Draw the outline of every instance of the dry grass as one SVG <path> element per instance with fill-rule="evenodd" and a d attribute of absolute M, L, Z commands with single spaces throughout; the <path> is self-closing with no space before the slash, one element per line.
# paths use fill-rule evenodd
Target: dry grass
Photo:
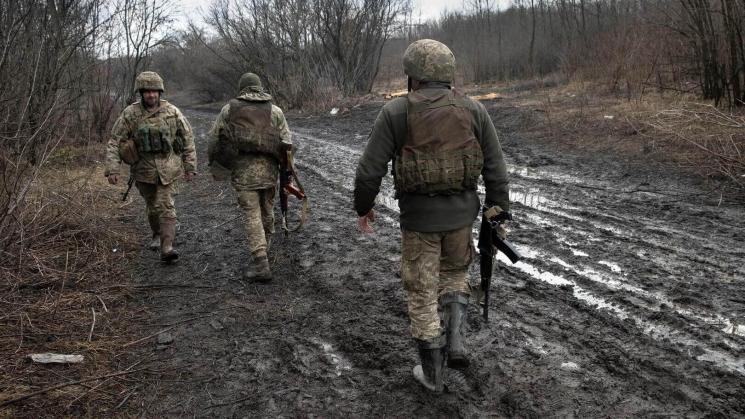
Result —
<path fill-rule="evenodd" d="M 622 158 L 642 164 L 653 162 L 671 166 L 704 177 L 716 189 L 726 189 L 733 186 L 741 190 L 745 188 L 745 137 L 742 133 L 745 128 L 745 113 L 738 110 L 729 112 L 696 102 L 696 97 L 689 95 L 652 93 L 630 98 L 604 93 L 602 84 L 586 82 L 572 82 L 560 86 L 505 94 L 505 100 L 514 104 L 531 116 L 521 119 L 519 129 L 527 135 L 551 142 L 558 147 L 567 146 L 591 152 L 612 153 Z"/>
<path fill-rule="evenodd" d="M 131 387 L 125 375 L 57 389 L 4 407 L 3 401 L 62 383 L 104 375 L 124 370 L 122 345 L 131 340 L 134 321 L 127 308 L 129 276 L 126 270 L 128 262 L 136 256 L 139 238 L 130 220 L 134 217 L 132 205 L 120 203 L 120 190 L 107 185 L 101 169 L 90 157 L 98 154 L 92 149 L 61 148 L 36 182 L 26 201 L 23 236 L 0 256 L 0 306 L 4 307 L 0 315 L 0 417 L 64 415 L 68 416 L 89 415 L 98 416 L 111 411 L 123 398 Z M 84 355 L 85 362 L 73 365 L 39 365 L 27 361 L 28 354 L 44 352 Z"/>

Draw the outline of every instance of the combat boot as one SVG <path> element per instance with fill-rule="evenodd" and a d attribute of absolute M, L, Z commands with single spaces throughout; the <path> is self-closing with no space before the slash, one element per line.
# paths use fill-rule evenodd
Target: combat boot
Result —
<path fill-rule="evenodd" d="M 468 298 L 465 293 L 452 292 L 440 296 L 440 305 L 443 311 L 443 318 L 447 339 L 447 349 L 448 353 L 447 362 L 449 368 L 466 368 L 470 365 L 464 342 L 463 329 L 466 322 Z"/>
<path fill-rule="evenodd" d="M 173 243 L 175 238 L 176 224 L 176 218 L 165 218 L 160 221 L 160 248 L 161 252 L 160 257 L 162 262 L 174 262 L 179 258 L 179 254 L 173 247 Z"/>
<path fill-rule="evenodd" d="M 443 378 L 446 354 L 446 340 L 444 335 L 435 338 L 430 340 L 423 340 L 415 339 L 417 344 L 421 362 L 421 364 L 414 367 L 412 372 L 414 376 L 423 386 L 429 390 L 440 394 L 444 390 Z"/>
<path fill-rule="evenodd" d="M 273 277 L 270 268 L 268 257 L 266 251 L 262 250 L 255 253 L 252 257 L 252 265 L 249 271 L 246 272 L 245 279 L 251 282 L 266 283 L 270 282 Z"/>
<path fill-rule="evenodd" d="M 152 233 L 152 238 L 148 246 L 149 250 L 155 251 L 160 248 L 160 221 L 158 216 L 149 214 L 148 216 L 148 220 Z"/>

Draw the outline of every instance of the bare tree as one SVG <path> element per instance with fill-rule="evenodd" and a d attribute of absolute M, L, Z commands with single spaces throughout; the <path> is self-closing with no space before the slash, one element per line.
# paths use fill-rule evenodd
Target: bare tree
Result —
<path fill-rule="evenodd" d="M 133 100 L 134 96 L 133 88 L 136 75 L 147 67 L 150 62 L 152 51 L 174 39 L 170 26 L 173 21 L 175 10 L 172 0 L 117 0 L 113 5 L 115 18 L 111 27 L 114 57 L 110 57 L 110 61 L 114 66 L 118 79 L 116 83 L 117 88 L 116 95 L 121 105 L 125 105 Z"/>

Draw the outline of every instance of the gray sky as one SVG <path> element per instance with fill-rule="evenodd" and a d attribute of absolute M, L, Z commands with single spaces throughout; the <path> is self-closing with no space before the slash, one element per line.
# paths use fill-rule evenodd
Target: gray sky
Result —
<path fill-rule="evenodd" d="M 413 16 L 415 20 L 419 17 L 423 20 L 439 17 L 442 12 L 446 10 L 457 10 L 463 8 L 463 0 L 412 0 L 412 4 L 414 8 Z M 182 16 L 178 19 L 181 23 L 176 26 L 180 27 L 185 26 L 185 22 L 190 18 L 200 24 L 202 24 L 200 10 L 204 11 L 212 1 L 196 0 L 176 0 L 175 3 L 180 5 L 179 9 L 181 10 Z"/>

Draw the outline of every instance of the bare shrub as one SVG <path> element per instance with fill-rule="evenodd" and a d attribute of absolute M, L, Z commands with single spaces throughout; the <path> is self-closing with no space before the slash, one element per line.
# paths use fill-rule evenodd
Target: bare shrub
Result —
<path fill-rule="evenodd" d="M 685 147 L 691 150 L 688 160 L 691 166 L 709 176 L 722 176 L 740 187 L 745 189 L 745 116 L 724 112 L 711 105 L 697 104 L 692 104 L 685 107 L 661 111 L 655 115 L 651 126 L 677 140 L 681 147 Z"/>

